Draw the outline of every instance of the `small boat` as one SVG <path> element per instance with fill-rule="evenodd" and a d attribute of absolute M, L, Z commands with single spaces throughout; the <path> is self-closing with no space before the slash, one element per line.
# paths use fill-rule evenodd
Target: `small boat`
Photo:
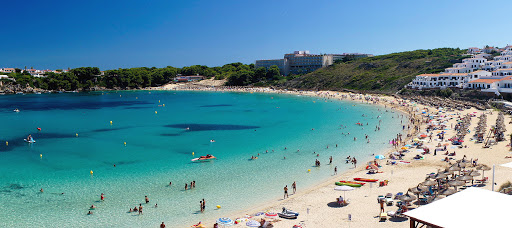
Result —
<path fill-rule="evenodd" d="M 282 218 L 289 219 L 297 219 L 298 216 L 294 214 L 282 213 L 278 213 L 278 216 Z"/>
<path fill-rule="evenodd" d="M 335 182 L 336 185 L 341 186 L 346 185 L 344 186 L 356 187 L 360 187 L 363 185 L 361 184 L 355 184 L 349 183 L 339 182 Z"/>
<path fill-rule="evenodd" d="M 361 182 L 349 181 L 342 181 L 344 180 L 338 182 L 345 183 L 358 184 L 365 185 L 366 183 L 365 182 Z"/>
<path fill-rule="evenodd" d="M 30 143 L 34 143 L 37 142 L 33 139 L 30 140 L 24 139 L 25 142 Z"/>
<path fill-rule="evenodd" d="M 200 156 L 199 158 L 195 158 L 190 161 L 194 162 L 198 162 L 211 161 L 215 159 L 216 159 L 216 157 L 212 155 L 209 154 L 205 156 Z"/>
<path fill-rule="evenodd" d="M 12 111 L 16 112 L 20 112 L 21 111 L 17 108 L 16 108 Z"/>
<path fill-rule="evenodd" d="M 374 179 L 360 178 L 354 178 L 355 181 L 371 182 L 377 182 L 378 180 L 379 179 Z"/>
<path fill-rule="evenodd" d="M 300 213 L 290 210 L 289 210 L 284 207 L 282 209 L 282 213 L 287 214 L 294 214 L 298 216 L 299 214 Z"/>

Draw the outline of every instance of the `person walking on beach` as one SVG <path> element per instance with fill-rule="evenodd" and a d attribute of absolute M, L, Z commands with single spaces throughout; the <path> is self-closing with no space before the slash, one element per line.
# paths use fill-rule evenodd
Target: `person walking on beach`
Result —
<path fill-rule="evenodd" d="M 141 204 L 139 204 L 139 210 L 138 211 L 139 215 L 144 213 L 142 213 L 143 208 Z"/>
<path fill-rule="evenodd" d="M 354 168 L 358 167 L 357 166 L 357 161 L 355 157 L 353 157 L 353 160 Z"/>
<path fill-rule="evenodd" d="M 380 213 L 379 214 L 384 212 L 384 199 L 380 199 L 379 201 L 380 205 Z"/>
<path fill-rule="evenodd" d="M 335 166 L 334 171 L 334 175 L 337 175 L 337 166 Z"/>
<path fill-rule="evenodd" d="M 287 184 L 284 188 L 284 198 L 285 200 L 288 196 L 288 191 Z"/>
<path fill-rule="evenodd" d="M 296 182 L 294 181 L 292 185 L 293 192 L 295 195 L 296 191 Z"/>

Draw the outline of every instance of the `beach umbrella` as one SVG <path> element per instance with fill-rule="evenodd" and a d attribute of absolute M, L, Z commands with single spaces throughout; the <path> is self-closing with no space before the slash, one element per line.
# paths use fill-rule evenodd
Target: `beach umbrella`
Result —
<path fill-rule="evenodd" d="M 457 192 L 457 190 L 451 188 L 447 188 L 449 189 L 446 189 L 440 192 L 441 195 L 451 195 Z"/>
<path fill-rule="evenodd" d="M 415 138 L 414 137 L 413 141 L 417 142 L 421 140 L 419 138 Z"/>
<path fill-rule="evenodd" d="M 246 224 L 246 226 L 251 227 L 260 227 L 261 224 L 259 224 L 261 223 L 254 220 L 249 220 Z"/>
<path fill-rule="evenodd" d="M 436 179 L 442 179 L 447 178 L 447 175 L 444 173 L 437 173 L 434 177 L 434 179 L 438 180 Z"/>
<path fill-rule="evenodd" d="M 400 148 L 403 150 L 407 150 L 408 148 L 409 147 L 404 147 L 406 146 Z"/>
<path fill-rule="evenodd" d="M 457 180 L 453 180 L 455 181 L 450 181 L 449 180 L 448 185 L 456 187 L 459 186 L 463 186 L 465 183 L 465 181 Z"/>
<path fill-rule="evenodd" d="M 427 180 L 423 182 L 422 185 L 427 186 L 433 186 L 437 184 L 437 182 L 435 181 L 429 180 Z"/>
<path fill-rule="evenodd" d="M 401 195 L 400 200 L 408 202 L 406 201 L 412 201 L 416 199 L 417 199 L 417 197 L 412 195 L 413 196 L 409 195 L 406 195 L 408 194 L 402 196 Z"/>
<path fill-rule="evenodd" d="M 465 176 L 460 176 L 456 179 L 463 181 L 468 181 L 473 179 L 473 177 L 469 175 L 463 175 Z"/>
<path fill-rule="evenodd" d="M 481 174 L 476 171 L 473 171 L 468 174 L 473 177 L 478 176 Z"/>
<path fill-rule="evenodd" d="M 376 154 L 375 159 L 380 159 L 381 160 L 386 158 L 382 155 L 377 155 Z"/>
<path fill-rule="evenodd" d="M 344 193 L 344 200 L 345 198 L 345 192 L 347 191 L 351 191 L 355 189 L 354 187 L 346 186 L 338 186 L 334 188 L 334 190 L 339 191 L 343 191 Z"/>
<path fill-rule="evenodd" d="M 217 219 L 217 223 L 224 226 L 230 226 L 234 224 L 234 221 L 226 217 L 221 218 Z"/>
<path fill-rule="evenodd" d="M 490 167 L 485 165 L 480 165 L 482 166 L 477 167 L 477 170 L 482 170 L 482 179 L 484 179 L 484 172 L 492 169 Z"/>
<path fill-rule="evenodd" d="M 457 166 L 453 166 L 448 169 L 450 171 L 461 171 L 461 168 Z"/>

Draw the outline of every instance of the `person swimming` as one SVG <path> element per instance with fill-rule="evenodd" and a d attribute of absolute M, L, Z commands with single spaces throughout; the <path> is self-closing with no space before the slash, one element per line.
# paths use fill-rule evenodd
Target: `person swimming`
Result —
<path fill-rule="evenodd" d="M 29 142 L 33 140 L 32 136 L 30 135 L 32 134 L 29 134 L 26 140 Z"/>

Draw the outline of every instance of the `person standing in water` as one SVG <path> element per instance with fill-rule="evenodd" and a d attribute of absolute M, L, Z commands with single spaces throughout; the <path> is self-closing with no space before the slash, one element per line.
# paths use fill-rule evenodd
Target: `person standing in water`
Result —
<path fill-rule="evenodd" d="M 101 193 L 100 199 L 102 200 L 100 201 L 104 201 L 105 197 L 104 198 L 104 193 Z"/>
<path fill-rule="evenodd" d="M 185 190 L 187 190 L 188 186 L 187 182 L 185 185 Z"/>
<path fill-rule="evenodd" d="M 146 204 L 150 202 L 149 201 L 147 194 L 145 197 L 145 200 Z"/>
<path fill-rule="evenodd" d="M 334 171 L 334 175 L 337 175 L 337 166 L 335 166 Z"/>
<path fill-rule="evenodd" d="M 142 213 L 143 207 L 140 203 L 139 205 L 139 210 L 138 211 L 139 215 L 144 213 Z"/>
<path fill-rule="evenodd" d="M 333 159 L 331 155 L 329 159 L 329 164 L 332 164 Z"/>

